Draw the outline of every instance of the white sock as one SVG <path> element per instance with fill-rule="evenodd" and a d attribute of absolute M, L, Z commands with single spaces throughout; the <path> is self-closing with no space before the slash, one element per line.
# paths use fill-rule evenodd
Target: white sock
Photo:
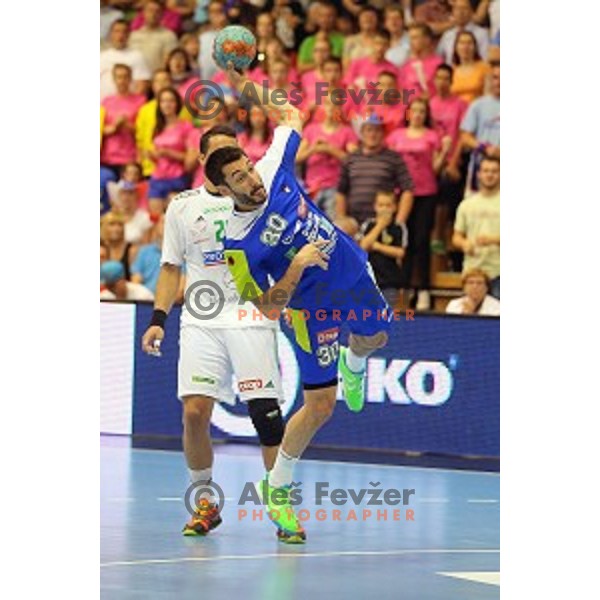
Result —
<path fill-rule="evenodd" d="M 291 484 L 293 471 L 298 459 L 290 456 L 287 454 L 280 448 L 273 468 L 269 474 L 269 485 L 272 487 L 279 488 Z"/>
<path fill-rule="evenodd" d="M 366 356 L 357 356 L 349 347 L 346 354 L 346 364 L 351 371 L 355 373 L 361 373 L 365 370 L 366 364 Z"/>
<path fill-rule="evenodd" d="M 210 482 L 212 479 L 212 468 L 210 467 L 205 469 L 195 470 L 188 468 L 188 472 L 189 474 L 191 483 L 194 484 L 201 482 Z M 209 502 L 213 502 L 214 500 L 213 494 L 207 490 L 207 491 L 201 493 L 197 498 L 197 500 L 205 499 Z M 202 487 L 199 483 L 198 488 Z"/>

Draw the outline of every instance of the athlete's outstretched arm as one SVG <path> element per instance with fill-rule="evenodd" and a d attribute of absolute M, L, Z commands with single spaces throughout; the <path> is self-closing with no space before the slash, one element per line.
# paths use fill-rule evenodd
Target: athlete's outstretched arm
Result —
<path fill-rule="evenodd" d="M 273 103 L 272 98 L 273 91 L 265 86 L 257 84 L 249 80 L 246 73 L 241 73 L 235 70 L 232 63 L 229 63 L 226 72 L 230 81 L 236 88 L 240 94 L 253 94 L 249 97 L 257 98 L 262 106 L 270 112 L 276 112 L 279 116 L 279 124 L 288 126 L 301 133 L 303 126 L 303 121 L 299 110 L 290 103 L 289 99 L 284 103 Z"/>
<path fill-rule="evenodd" d="M 258 297 L 248 298 L 243 299 L 252 301 L 259 310 L 268 318 L 272 320 L 277 320 L 282 310 L 287 306 L 297 287 L 303 275 L 306 268 L 315 266 L 327 270 L 329 257 L 321 249 L 328 241 L 320 240 L 305 245 L 293 258 L 286 272 L 282 278 Z"/>

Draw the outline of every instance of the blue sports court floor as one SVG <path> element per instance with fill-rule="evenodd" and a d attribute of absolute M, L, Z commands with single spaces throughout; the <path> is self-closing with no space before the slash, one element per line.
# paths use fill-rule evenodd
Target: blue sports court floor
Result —
<path fill-rule="evenodd" d="M 302 482 L 303 498 L 302 507 L 310 512 L 305 524 L 308 540 L 304 546 L 283 545 L 275 539 L 275 528 L 265 519 L 240 518 L 238 502 L 244 482 L 258 480 L 263 473 L 259 450 L 248 446 L 222 446 L 215 448 L 214 480 L 224 489 L 226 499 L 222 525 L 205 538 L 186 538 L 179 533 L 188 516 L 181 498 L 188 484 L 183 456 L 180 452 L 131 449 L 127 439 L 101 438 L 101 597 L 106 600 L 153 599 L 243 598 L 247 600 L 322 599 L 371 599 L 466 600 L 499 598 L 499 474 L 319 461 L 301 462 L 294 479 Z M 334 506 L 330 501 L 316 507 L 313 489 L 317 481 L 329 481 L 329 488 L 374 488 L 370 484 L 380 482 L 379 488 L 416 489 L 408 507 L 388 507 L 388 521 L 378 520 L 361 511 L 372 509 L 373 514 L 387 507 L 367 507 L 368 496 L 359 506 L 340 506 L 341 521 L 332 520 Z M 405 521 L 405 508 L 414 510 L 414 521 Z M 399 508 L 402 520 L 393 521 L 392 508 Z M 315 520 L 316 509 L 323 509 L 322 521 Z M 358 521 L 346 519 L 353 508 Z"/>

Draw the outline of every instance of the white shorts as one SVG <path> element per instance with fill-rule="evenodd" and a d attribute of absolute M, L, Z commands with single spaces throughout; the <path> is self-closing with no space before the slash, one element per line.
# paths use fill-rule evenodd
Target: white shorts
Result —
<path fill-rule="evenodd" d="M 180 351 L 178 367 L 178 395 L 180 399 L 189 395 L 205 395 L 229 403 L 234 403 L 236 393 L 242 401 L 260 398 L 275 398 L 281 403 L 283 399 L 282 387 L 277 354 L 277 329 L 255 327 L 231 329 L 203 328 L 195 326 L 182 326 L 180 332 Z"/>

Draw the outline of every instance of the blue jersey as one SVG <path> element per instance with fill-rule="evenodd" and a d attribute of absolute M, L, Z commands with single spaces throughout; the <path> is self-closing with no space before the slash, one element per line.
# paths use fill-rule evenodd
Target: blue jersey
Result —
<path fill-rule="evenodd" d="M 269 278 L 276 282 L 283 277 L 296 253 L 306 244 L 319 240 L 327 241 L 321 250 L 329 256 L 329 268 L 327 272 L 318 266 L 307 267 L 288 305 L 292 308 L 312 311 L 316 309 L 334 310 L 348 304 L 348 291 L 355 288 L 366 268 L 367 254 L 347 235 L 335 226 L 311 200 L 296 178 L 295 171 L 295 158 L 301 138 L 297 131 L 285 126 L 275 128 L 273 141 L 264 157 L 255 165 L 267 192 L 267 199 L 257 210 L 249 212 L 234 211 L 226 229 L 225 250 L 228 265 L 241 295 L 249 299 L 259 296 L 270 287 Z"/>

